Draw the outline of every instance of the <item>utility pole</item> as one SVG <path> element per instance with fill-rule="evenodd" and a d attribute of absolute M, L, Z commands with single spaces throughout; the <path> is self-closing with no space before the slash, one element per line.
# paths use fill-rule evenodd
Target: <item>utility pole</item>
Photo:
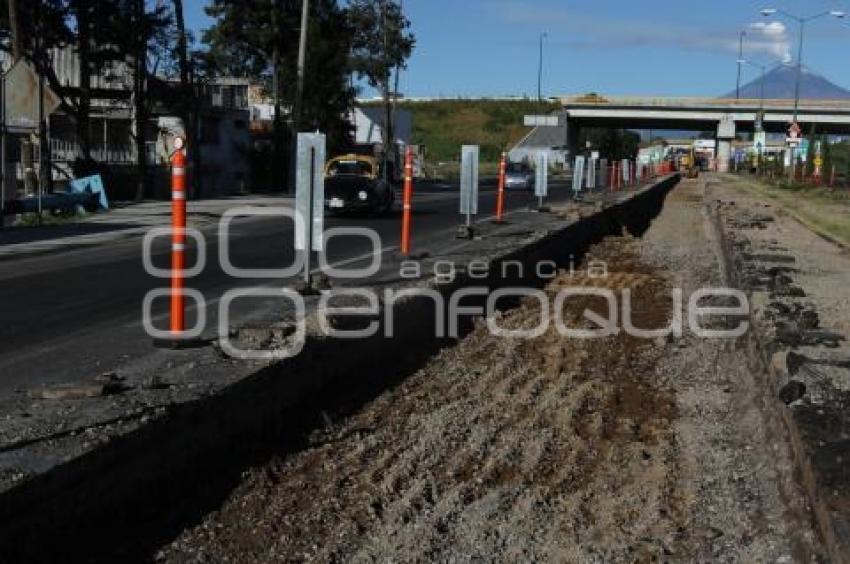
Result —
<path fill-rule="evenodd" d="M 383 47 L 382 51 L 383 63 L 382 67 L 383 79 L 382 83 L 383 93 L 382 91 L 385 112 L 383 134 L 383 151 L 382 176 L 385 182 L 389 182 L 389 173 L 388 169 L 389 159 L 389 151 L 395 146 L 395 142 L 392 121 L 392 113 L 390 101 L 390 66 L 388 38 L 388 0 L 383 0 L 381 4 L 382 14 Z"/>
<path fill-rule="evenodd" d="M 10 24 L 10 28 L 12 56 L 12 62 L 13 64 L 21 58 L 23 49 L 22 50 L 23 41 L 20 28 L 19 9 L 19 0 L 8 0 L 8 5 Z"/>
<path fill-rule="evenodd" d="M 538 77 L 538 103 L 542 103 L 542 85 L 543 63 L 543 40 L 549 36 L 545 32 L 539 35 L 539 54 Z"/>
<path fill-rule="evenodd" d="M 803 39 L 804 35 L 804 28 L 806 20 L 801 18 L 799 21 L 799 35 L 798 52 L 795 85 L 795 97 L 794 104 L 793 121 L 797 123 L 800 95 L 800 86 L 802 74 Z"/>
<path fill-rule="evenodd" d="M 279 15 L 279 8 L 277 0 L 270 0 L 271 8 L 271 19 L 274 39 L 272 55 L 272 65 L 273 69 L 272 84 L 272 91 L 274 110 L 274 114 L 273 118 L 275 139 L 275 148 L 279 151 L 280 115 L 280 53 L 278 41 L 280 36 Z"/>
<path fill-rule="evenodd" d="M 133 17 L 140 35 L 135 46 L 134 61 L 135 66 L 134 73 L 134 83 L 133 118 L 138 179 L 135 199 L 140 202 L 145 196 L 148 181 L 147 176 L 147 154 L 146 150 L 147 108 L 146 92 L 147 86 L 147 57 L 148 37 L 145 28 L 145 0 L 133 0 Z"/>
<path fill-rule="evenodd" d="M 300 131 L 301 123 L 305 76 L 306 58 L 309 18 L 309 0 L 302 0 L 302 7 L 297 68 L 296 101 L 295 102 L 294 129 L 296 133 Z"/>
<path fill-rule="evenodd" d="M 8 186 L 7 169 L 6 123 L 6 103 L 5 90 L 6 86 L 5 69 L 0 63 L 0 230 L 3 229 L 5 221 L 5 211 L 6 191 Z"/>
<path fill-rule="evenodd" d="M 0 157 L 0 201 L 0 229 L 4 227 L 6 191 L 9 185 L 8 179 L 7 164 L 6 98 L 5 93 L 6 84 L 5 73 L 6 69 L 0 67 L 0 121 Z M 11 65 L 14 65 L 21 56 L 22 42 L 20 33 L 19 20 L 18 0 L 8 0 L 8 14 L 10 23 Z"/>
<path fill-rule="evenodd" d="M 401 68 L 401 63 L 399 62 L 395 68 L 394 86 L 393 95 L 393 103 L 391 121 L 394 125 L 396 122 L 396 115 L 398 103 L 399 89 L 399 83 Z M 399 5 L 399 17 L 403 19 L 403 0 L 399 0 L 398 7 Z"/>
<path fill-rule="evenodd" d="M 46 147 L 47 142 L 44 101 L 44 79 L 43 66 L 45 62 L 46 56 L 43 52 L 43 17 L 40 1 L 37 6 L 37 32 L 35 56 L 38 61 L 37 69 L 38 73 L 37 112 L 39 155 L 39 175 L 37 193 L 37 201 L 38 205 L 37 222 L 40 226 L 42 219 L 42 202 L 47 176 L 51 173 L 46 156 L 50 149 Z"/>
<path fill-rule="evenodd" d="M 739 51 L 737 69 L 736 94 L 736 99 L 740 99 L 740 89 L 741 75 L 743 55 L 743 43 L 746 32 L 741 30 L 739 37 Z"/>

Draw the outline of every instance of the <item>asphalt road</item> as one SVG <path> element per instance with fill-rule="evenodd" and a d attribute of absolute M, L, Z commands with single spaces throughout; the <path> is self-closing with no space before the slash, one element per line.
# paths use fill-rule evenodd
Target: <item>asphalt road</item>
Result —
<path fill-rule="evenodd" d="M 143 268 L 140 239 L 109 245 L 100 245 L 70 252 L 7 260 L 0 263 L 0 395 L 40 385 L 91 378 L 104 371 L 112 370 L 150 352 L 151 340 L 144 332 L 141 321 L 141 306 L 145 294 L 153 288 L 168 287 L 168 281 L 150 277 Z M 231 257 L 234 265 L 245 268 L 281 268 L 293 263 L 292 224 L 277 218 L 250 218 L 234 222 L 230 238 Z M 418 242 L 436 238 L 451 239 L 460 220 L 456 187 L 418 186 L 414 200 L 414 251 Z M 208 301 L 214 301 L 230 288 L 292 281 L 268 280 L 237 280 L 226 274 L 217 260 L 218 242 L 214 229 L 205 231 L 209 259 L 203 273 L 187 282 L 187 286 L 199 290 Z M 378 232 L 385 250 L 396 248 L 399 243 L 400 212 L 397 205 L 393 213 L 381 218 L 355 217 L 332 217 L 326 219 L 326 227 L 347 226 L 367 226 Z M 351 262 L 370 250 L 366 239 L 345 237 L 335 240 L 326 251 L 330 264 Z M 491 215 L 495 207 L 495 187 L 492 181 L 482 181 L 479 203 L 479 220 Z M 534 200 L 531 192 L 507 192 L 506 211 L 528 207 Z M 568 197 L 567 184 L 550 182 L 550 202 Z M 169 253 L 163 244 L 154 250 L 154 264 L 167 268 Z M 165 327 L 166 300 L 161 300 L 158 323 Z"/>

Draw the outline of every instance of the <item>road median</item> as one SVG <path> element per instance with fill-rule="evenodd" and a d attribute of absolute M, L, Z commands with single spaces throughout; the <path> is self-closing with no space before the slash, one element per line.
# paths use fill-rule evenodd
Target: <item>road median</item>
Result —
<path fill-rule="evenodd" d="M 169 369 L 153 375 L 137 366 L 133 377 L 113 377 L 127 389 L 118 393 L 65 401 L 18 398 L 10 410 L 0 446 L 0 476 L 2 487 L 0 555 L 13 559 L 88 556 L 109 560 L 123 554 L 143 554 L 167 540 L 221 502 L 247 467 L 298 449 L 305 433 L 324 424 L 331 414 L 346 414 L 405 378 L 439 350 L 457 341 L 438 330 L 440 316 L 433 293 L 444 298 L 473 285 L 492 290 L 509 286 L 540 287 L 544 284 L 534 266 L 545 260 L 560 268 L 579 260 L 588 247 L 607 236 L 624 232 L 641 235 L 661 210 L 666 194 L 679 179 L 672 175 L 637 192 L 614 194 L 548 214 L 531 211 L 512 214 L 509 225 L 482 224 L 475 240 L 432 246 L 428 257 L 417 261 L 423 273 L 419 280 L 408 282 L 397 275 L 404 257 L 389 257 L 382 277 L 369 283 L 374 290 L 414 290 L 394 303 L 392 331 L 387 331 L 385 310 L 378 317 L 378 332 L 361 340 L 331 339 L 308 332 L 301 353 L 285 360 L 237 360 L 218 348 L 175 352 Z M 437 263 L 452 263 L 456 276 L 450 280 L 436 280 Z M 267 345 L 290 334 L 257 336 L 256 332 L 244 341 Z M 472 330 L 473 315 L 460 317 L 457 327 L 458 338 Z M 487 276 L 474 276 L 470 266 L 473 261 L 487 266 Z M 319 297 L 306 300 L 307 311 L 314 311 Z M 482 303 L 483 296 L 463 303 L 471 308 Z"/>

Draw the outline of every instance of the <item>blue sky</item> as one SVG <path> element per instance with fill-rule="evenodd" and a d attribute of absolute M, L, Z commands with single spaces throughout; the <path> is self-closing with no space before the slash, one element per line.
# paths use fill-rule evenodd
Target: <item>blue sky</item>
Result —
<path fill-rule="evenodd" d="M 773 6 L 804 17 L 831 9 L 850 10 L 850 1 L 812 0 L 708 0 L 702 1 L 630 0 L 402 0 L 417 39 L 417 47 L 401 80 L 400 91 L 407 96 L 537 95 L 538 35 L 546 31 L 543 91 L 546 96 L 590 92 L 614 95 L 630 94 L 676 96 L 719 95 L 735 89 L 738 32 L 746 30 L 745 57 L 767 64 L 789 55 L 796 57 L 798 23 L 779 17 L 764 18 L 759 9 Z M 808 67 L 842 86 L 850 88 L 850 72 L 845 57 L 850 47 L 850 15 L 842 21 L 829 17 L 807 23 L 803 60 Z M 204 0 L 185 0 L 188 26 L 198 31 L 211 23 L 203 14 Z M 758 69 L 745 68 L 743 82 L 757 78 Z"/>

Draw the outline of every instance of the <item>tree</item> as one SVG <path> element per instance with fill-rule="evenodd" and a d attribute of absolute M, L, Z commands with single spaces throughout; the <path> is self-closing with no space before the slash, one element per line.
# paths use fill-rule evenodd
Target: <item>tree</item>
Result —
<path fill-rule="evenodd" d="M 76 129 L 78 140 L 84 161 L 88 162 L 91 158 L 90 112 L 91 102 L 91 61 L 90 53 L 92 45 L 91 35 L 92 3 L 88 0 L 77 0 L 73 2 L 77 25 L 77 51 L 79 58 L 78 76 L 80 88 Z"/>
<path fill-rule="evenodd" d="M 394 144 L 390 83 L 393 71 L 397 74 L 404 69 L 415 45 L 415 38 L 410 29 L 410 22 L 404 15 L 400 5 L 391 0 L 351 0 L 348 10 L 353 31 L 352 52 L 352 70 L 367 80 L 370 86 L 379 90 L 382 96 L 385 112 L 383 128 L 384 134 L 384 143 L 385 175 L 387 170 L 386 161 L 390 149 Z"/>
<path fill-rule="evenodd" d="M 171 38 L 168 32 L 171 21 L 167 8 L 159 2 L 155 9 L 149 11 L 145 0 L 111 0 L 117 9 L 114 20 L 106 26 L 107 33 L 103 37 L 106 45 L 114 45 L 118 53 L 125 61 L 130 74 L 131 108 L 131 134 L 133 141 L 136 166 L 136 187 L 135 200 L 141 200 L 147 195 L 149 182 L 147 167 L 147 155 L 145 142 L 151 108 L 157 97 L 151 94 L 157 81 L 155 76 L 163 58 L 168 55 Z"/>
<path fill-rule="evenodd" d="M 215 19 L 215 24 L 203 33 L 202 40 L 208 47 L 205 57 L 205 66 L 214 74 L 249 78 L 262 85 L 265 91 L 271 93 L 272 103 L 276 106 L 273 137 L 275 149 L 275 177 L 280 177 L 279 163 L 288 162 L 282 156 L 291 145 L 295 126 L 292 111 L 296 96 L 298 45 L 302 0 L 212 0 L 204 10 Z M 349 83 L 349 58 L 353 31 L 346 13 L 335 0 L 310 0 L 307 49 L 309 60 L 304 86 L 305 92 L 301 121 L 304 128 L 318 129 L 328 134 L 329 150 L 347 143 L 350 134 L 346 116 L 353 105 L 354 92 Z"/>
<path fill-rule="evenodd" d="M 823 163 L 822 174 L 825 182 L 831 182 L 833 167 L 834 163 L 832 153 L 832 146 L 828 135 L 822 135 L 822 155 Z"/>
<path fill-rule="evenodd" d="M 346 12 L 338 8 L 335 0 L 311 0 L 313 7 L 309 25 L 308 46 L 308 67 L 304 84 L 305 98 L 301 109 L 300 124 L 302 130 L 320 130 L 327 135 L 329 147 L 333 150 L 351 144 L 351 125 L 346 116 L 354 105 L 356 93 L 349 80 L 349 57 L 353 33 Z M 288 64 L 281 73 L 289 87 L 285 92 L 291 100 L 297 97 L 296 89 L 297 70 Z"/>
<path fill-rule="evenodd" d="M 90 119 L 92 92 L 91 87 L 92 76 L 109 65 L 120 63 L 122 54 L 115 44 L 115 34 L 110 30 L 120 19 L 120 13 L 116 8 L 116 3 L 108 0 L 68 0 L 67 5 L 68 14 L 74 21 L 74 29 L 76 33 L 75 48 L 79 60 L 78 69 L 79 90 L 72 96 L 69 105 L 74 106 L 75 111 L 71 114 L 76 124 L 76 135 L 82 155 L 83 170 L 87 174 L 93 166 L 91 155 L 91 136 Z"/>
<path fill-rule="evenodd" d="M 6 49 L 30 61 L 60 99 L 61 110 L 74 124 L 83 159 L 83 171 L 91 167 L 90 115 L 92 94 L 91 89 L 91 77 L 111 65 L 128 64 L 133 76 L 134 128 L 144 132 L 144 126 L 138 127 L 147 118 L 147 69 L 149 50 L 149 38 L 167 27 L 168 20 L 161 5 L 149 13 L 145 7 L 145 0 L 7 0 L 9 10 L 0 12 L 0 37 L 8 37 L 8 41 L 0 42 L 0 49 Z M 51 49 L 73 46 L 79 58 L 79 88 L 70 87 L 60 81 L 52 65 Z M 137 135 L 136 139 L 140 186 L 137 196 L 143 195 L 146 181 L 144 150 L 144 140 Z"/>
<path fill-rule="evenodd" d="M 583 150 L 589 141 L 592 150 L 598 150 L 601 157 L 612 160 L 631 159 L 636 157 L 640 143 L 640 135 L 632 131 L 609 128 L 587 128 L 581 130 L 579 141 L 579 151 Z"/>
<path fill-rule="evenodd" d="M 176 48 L 179 65 L 180 81 L 182 89 L 186 89 L 189 85 L 188 39 L 185 24 L 183 5 L 182 0 L 173 0 L 173 8 L 177 32 L 177 44 Z"/>

